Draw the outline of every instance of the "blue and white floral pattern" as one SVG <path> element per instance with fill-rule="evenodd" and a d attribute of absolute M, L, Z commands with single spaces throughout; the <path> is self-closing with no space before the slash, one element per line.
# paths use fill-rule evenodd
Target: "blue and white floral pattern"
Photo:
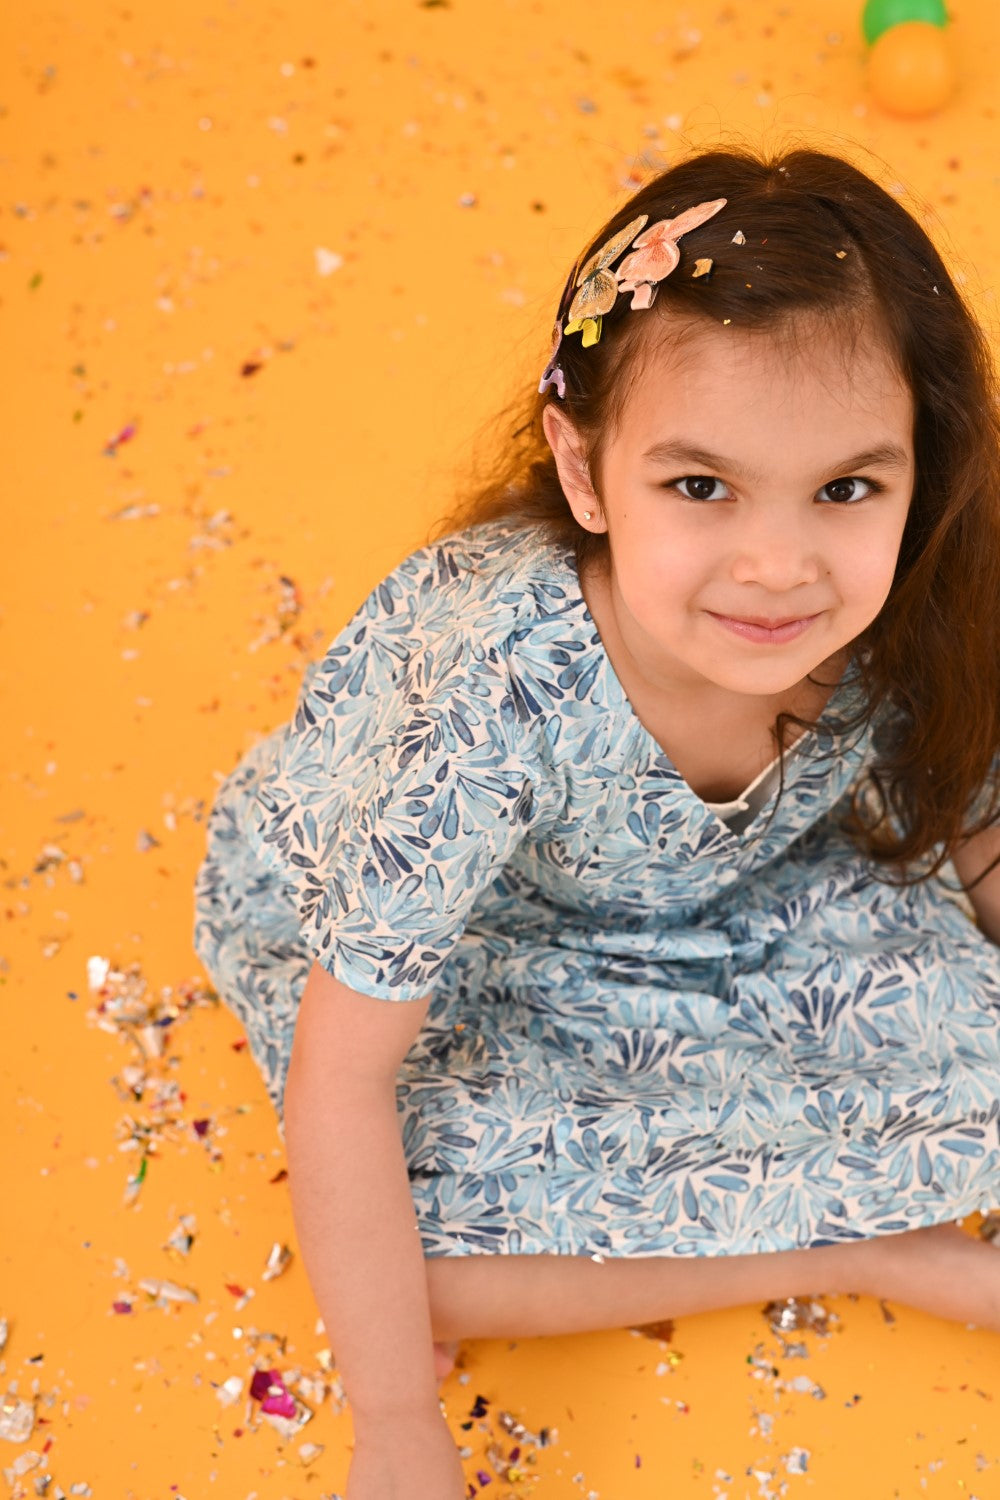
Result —
<path fill-rule="evenodd" d="M 852 687 L 842 683 L 828 707 L 829 733 L 805 736 L 789 759 L 784 790 L 737 836 L 692 791 L 630 708 L 582 597 L 572 556 L 523 530 L 492 522 L 412 554 L 378 586 L 306 675 L 293 721 L 260 741 L 222 783 L 209 821 L 207 854 L 197 877 L 195 945 L 222 996 L 240 1018 L 279 1114 L 298 1001 L 313 960 L 375 1003 L 432 995 L 428 1019 L 398 1074 L 397 1104 L 424 1254 L 515 1253 L 710 1255 L 784 1250 L 903 1231 L 1000 1204 L 1000 954 L 935 880 L 905 889 L 882 882 L 838 829 L 845 796 L 872 750 L 835 732 Z"/>

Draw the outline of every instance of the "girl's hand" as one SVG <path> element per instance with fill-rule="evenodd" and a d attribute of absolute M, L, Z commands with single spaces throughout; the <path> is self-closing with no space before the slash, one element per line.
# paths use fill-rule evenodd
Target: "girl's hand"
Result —
<path fill-rule="evenodd" d="M 465 1500 L 467 1489 L 457 1448 L 443 1416 L 430 1415 L 426 1417 L 405 1417 L 364 1424 L 359 1431 L 355 1422 L 355 1448 L 348 1476 L 345 1500 Z"/>

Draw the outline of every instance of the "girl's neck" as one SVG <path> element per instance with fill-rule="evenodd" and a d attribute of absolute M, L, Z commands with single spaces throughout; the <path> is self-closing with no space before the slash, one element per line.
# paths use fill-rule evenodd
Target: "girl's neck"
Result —
<path fill-rule="evenodd" d="M 694 792 L 705 801 L 726 802 L 739 796 L 779 752 L 775 732 L 778 714 L 789 713 L 811 722 L 821 715 L 847 663 L 825 663 L 817 672 L 820 682 L 802 681 L 778 695 L 743 695 L 709 682 L 669 688 L 653 681 L 636 666 L 617 630 L 614 612 L 609 603 L 606 578 L 582 572 L 580 582 L 585 601 L 598 630 L 608 658 L 635 715 Z M 789 749 L 804 731 L 794 724 L 785 727 L 784 749 Z"/>

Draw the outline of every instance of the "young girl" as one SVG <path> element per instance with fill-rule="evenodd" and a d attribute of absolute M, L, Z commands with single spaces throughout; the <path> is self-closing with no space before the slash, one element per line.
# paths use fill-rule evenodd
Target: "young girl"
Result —
<path fill-rule="evenodd" d="M 508 440 L 501 470 L 439 540 L 405 559 L 373 592 L 307 675 L 293 720 L 248 754 L 219 790 L 197 892 L 196 949 L 241 1021 L 283 1121 L 299 1242 L 355 1415 L 349 1500 L 460 1500 L 465 1488 L 435 1389 L 462 1337 L 534 1336 L 623 1326 L 813 1291 L 864 1292 L 1000 1331 L 1000 1256 L 952 1221 L 1000 1202 L 1000 631 L 1000 435 L 987 345 L 926 234 L 893 197 L 844 160 L 802 149 L 769 161 L 747 150 L 697 152 L 648 183 L 594 236 L 565 284 L 548 367 Z"/>

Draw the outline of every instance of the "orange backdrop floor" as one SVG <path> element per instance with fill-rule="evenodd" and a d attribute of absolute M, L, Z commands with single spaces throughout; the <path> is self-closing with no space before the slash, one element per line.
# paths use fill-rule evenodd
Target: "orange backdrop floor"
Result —
<path fill-rule="evenodd" d="M 4 694 L 3 1196 L 0 1456 L 13 1496 L 93 1495 L 101 1500 L 304 1500 L 343 1493 L 352 1423 L 294 1244 L 276 1124 L 234 1018 L 214 1002 L 191 949 L 192 887 L 214 787 L 254 739 L 290 714 L 301 673 L 383 573 L 424 538 L 475 452 L 475 436 L 508 394 L 538 376 L 567 263 L 641 175 L 692 142 L 812 143 L 845 152 L 901 184 L 992 327 L 1000 255 L 996 91 L 1000 46 L 993 0 L 957 0 L 949 37 L 962 75 L 956 102 L 924 121 L 894 120 L 869 99 L 856 0 L 638 0 L 613 8 L 594 0 L 349 0 L 293 5 L 253 0 L 29 4 L 6 8 L 0 78 L 0 358 L 4 365 L 2 667 Z M 1000 1497 L 1000 1338 L 869 1300 L 826 1296 L 827 1325 L 780 1333 L 758 1306 L 682 1320 L 662 1342 L 627 1330 L 573 1338 L 472 1343 L 442 1390 L 454 1432 L 466 1447 L 469 1495 L 568 1497 Z M 270 1422 L 249 1394 L 253 1369 L 278 1369 L 299 1403 L 296 1420 Z"/>

